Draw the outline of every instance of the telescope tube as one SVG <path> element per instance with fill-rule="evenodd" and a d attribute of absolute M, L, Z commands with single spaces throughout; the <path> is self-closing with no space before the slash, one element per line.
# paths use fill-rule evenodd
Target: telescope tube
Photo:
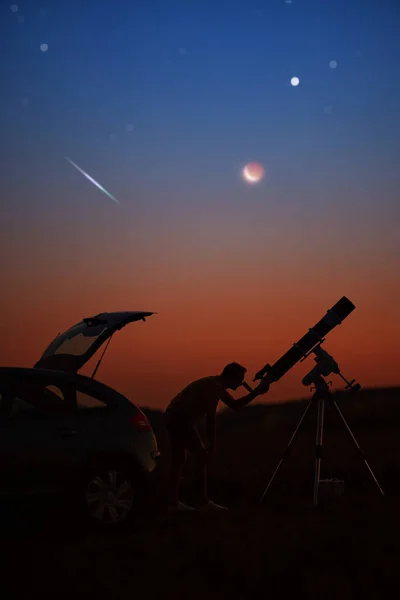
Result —
<path fill-rule="evenodd" d="M 320 342 L 326 334 L 343 321 L 356 307 L 347 297 L 343 296 L 332 308 L 328 310 L 325 316 L 315 325 L 277 361 L 272 365 L 267 365 L 256 374 L 253 380 L 262 379 L 266 374 L 271 381 L 277 381 L 284 375 L 300 360 Z"/>

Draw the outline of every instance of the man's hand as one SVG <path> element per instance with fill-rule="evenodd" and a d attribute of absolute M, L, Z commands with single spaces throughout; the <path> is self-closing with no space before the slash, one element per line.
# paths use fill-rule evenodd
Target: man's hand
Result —
<path fill-rule="evenodd" d="M 268 378 L 264 378 L 256 388 L 254 388 L 254 392 L 257 396 L 268 392 L 269 391 L 270 383 L 268 380 Z"/>

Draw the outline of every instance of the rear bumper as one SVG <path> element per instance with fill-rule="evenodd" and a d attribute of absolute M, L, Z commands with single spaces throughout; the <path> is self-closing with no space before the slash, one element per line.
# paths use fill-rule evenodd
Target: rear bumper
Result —
<path fill-rule="evenodd" d="M 143 432 L 135 441 L 135 445 L 134 450 L 135 458 L 141 471 L 151 473 L 156 469 L 157 463 L 161 455 L 157 445 L 156 439 L 153 433 L 149 432 Z"/>
<path fill-rule="evenodd" d="M 146 461 L 146 465 L 145 470 L 149 473 L 153 473 L 157 466 L 158 460 L 160 456 L 160 452 L 156 451 L 152 451 L 148 461 Z"/>

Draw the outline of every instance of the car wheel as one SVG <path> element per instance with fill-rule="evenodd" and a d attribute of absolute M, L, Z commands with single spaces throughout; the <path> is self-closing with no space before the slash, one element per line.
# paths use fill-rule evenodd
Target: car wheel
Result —
<path fill-rule="evenodd" d="M 91 469 L 87 476 L 84 488 L 84 499 L 85 511 L 91 523 L 98 526 L 109 527 L 117 526 L 131 518 L 138 503 L 141 492 L 139 480 L 133 477 L 130 470 L 120 465 L 114 465 L 110 465 Z"/>

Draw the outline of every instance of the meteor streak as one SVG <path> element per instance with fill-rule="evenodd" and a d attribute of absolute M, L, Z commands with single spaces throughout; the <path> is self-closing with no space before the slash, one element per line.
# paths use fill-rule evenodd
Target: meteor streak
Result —
<path fill-rule="evenodd" d="M 111 199 L 117 203 L 120 204 L 118 200 L 112 195 L 93 178 L 82 169 L 75 163 L 70 159 L 67 157 L 65 157 L 67 161 L 71 164 L 80 172 L 92 183 L 104 193 Z"/>

